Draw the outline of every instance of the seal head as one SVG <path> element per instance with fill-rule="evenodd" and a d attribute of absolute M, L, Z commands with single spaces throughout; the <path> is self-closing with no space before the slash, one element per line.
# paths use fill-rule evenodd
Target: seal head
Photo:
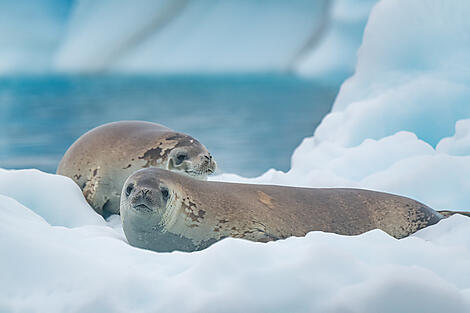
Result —
<path fill-rule="evenodd" d="M 214 173 L 216 168 L 216 163 L 212 156 L 202 144 L 192 137 L 182 134 L 178 134 L 178 135 L 171 137 L 167 140 L 178 140 L 178 144 L 169 152 L 166 162 L 166 169 L 188 175 L 194 178 L 202 179 L 206 179 L 207 175 Z"/>
<path fill-rule="evenodd" d="M 132 173 L 139 169 L 157 167 L 177 172 L 195 178 L 203 180 L 216 170 L 216 163 L 206 147 L 194 138 L 186 134 L 174 131 L 162 125 L 141 121 L 121 121 L 103 125 L 91 130 L 77 139 L 67 151 L 58 166 L 57 173 L 73 179 L 81 189 L 88 203 L 100 214 L 119 213 L 119 201 L 124 182 Z"/>
<path fill-rule="evenodd" d="M 177 174 L 173 175 L 173 179 L 169 179 L 163 175 L 155 175 L 158 173 L 164 174 L 169 171 L 155 169 L 151 168 L 137 171 L 127 179 L 124 185 L 121 196 L 121 218 L 123 221 L 123 229 L 130 244 L 137 247 L 149 249 L 161 252 L 167 252 L 175 250 L 188 251 L 192 251 L 197 250 L 197 246 L 190 240 L 179 234 L 179 235 L 172 233 L 170 229 L 177 221 L 179 209 L 182 205 L 181 200 L 184 194 L 174 177 L 183 179 L 186 177 Z"/>

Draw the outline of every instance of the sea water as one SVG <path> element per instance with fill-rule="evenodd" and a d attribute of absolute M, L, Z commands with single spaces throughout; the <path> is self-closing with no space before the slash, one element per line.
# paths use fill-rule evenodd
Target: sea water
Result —
<path fill-rule="evenodd" d="M 91 76 L 49 76 L 9 77 L 0 79 L 0 168 L 35 168 L 49 172 L 54 172 L 64 152 L 80 135 L 101 124 L 121 120 L 144 120 L 160 123 L 178 131 L 188 133 L 202 142 L 213 154 L 219 165 L 219 173 L 228 172 L 248 176 L 256 176 L 271 168 L 288 170 L 290 166 L 290 156 L 304 137 L 311 136 L 315 128 L 330 109 L 338 90 L 337 86 L 323 86 L 314 81 L 302 79 L 291 75 L 260 75 L 200 76 L 196 75 L 156 76 L 97 75 Z"/>

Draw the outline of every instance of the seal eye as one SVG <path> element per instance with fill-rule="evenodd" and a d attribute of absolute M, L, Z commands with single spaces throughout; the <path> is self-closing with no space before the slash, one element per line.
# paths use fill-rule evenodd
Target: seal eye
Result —
<path fill-rule="evenodd" d="M 177 165 L 181 164 L 181 163 L 189 158 L 187 153 L 179 153 L 176 157 L 176 161 Z"/>
<path fill-rule="evenodd" d="M 126 191 L 126 195 L 128 198 L 131 193 L 134 187 L 134 184 L 131 183 L 127 186 Z"/>
<path fill-rule="evenodd" d="M 169 190 L 165 187 L 161 187 L 160 189 L 162 194 L 163 200 L 166 201 L 168 200 L 169 196 Z"/>

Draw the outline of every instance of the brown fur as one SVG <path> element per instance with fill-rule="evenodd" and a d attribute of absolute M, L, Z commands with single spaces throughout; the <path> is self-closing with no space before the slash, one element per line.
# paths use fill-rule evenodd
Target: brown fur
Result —
<path fill-rule="evenodd" d="M 209 155 L 205 147 L 192 137 L 172 130 L 159 124 L 141 121 L 122 121 L 103 125 L 88 132 L 75 141 L 62 158 L 57 170 L 57 174 L 69 177 L 75 181 L 82 190 L 85 197 L 90 204 L 101 215 L 105 209 L 112 213 L 119 213 L 119 202 L 122 186 L 128 176 L 138 169 L 149 167 L 165 167 L 170 153 L 173 149 L 183 147 L 192 148 L 195 152 Z"/>
<path fill-rule="evenodd" d="M 180 201 L 176 208 L 161 208 L 165 210 L 175 210 L 176 218 L 171 222 L 160 219 L 153 224 L 163 223 L 162 234 L 174 235 L 184 240 L 184 248 L 179 247 L 177 242 L 172 236 L 172 241 L 177 243 L 172 249 L 190 251 L 204 248 L 209 244 L 226 237 L 233 237 L 264 242 L 294 236 L 303 236 L 311 231 L 321 231 L 347 235 L 358 235 L 373 229 L 380 229 L 397 238 L 403 238 L 427 226 L 437 223 L 443 216 L 425 205 L 409 198 L 385 193 L 366 190 L 341 188 L 303 188 L 269 185 L 245 184 L 200 181 L 161 169 L 145 169 L 135 173 L 129 178 L 127 183 L 133 182 L 137 188 L 150 188 L 155 191 L 163 186 L 174 192 L 173 201 Z M 127 204 L 121 202 L 121 211 L 129 209 Z M 161 252 L 159 246 L 150 248 Z M 127 221 L 123 219 L 125 232 Z M 188 239 L 194 246 L 186 244 Z M 145 179 L 145 185 L 138 184 Z"/>

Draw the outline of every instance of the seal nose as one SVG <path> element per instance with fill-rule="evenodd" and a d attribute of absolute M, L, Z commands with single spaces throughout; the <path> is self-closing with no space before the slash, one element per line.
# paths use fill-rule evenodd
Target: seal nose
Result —
<path fill-rule="evenodd" d="M 202 165 L 206 168 L 208 172 L 213 173 L 215 169 L 215 165 L 211 155 L 210 154 L 208 155 L 204 155 Z"/>
<path fill-rule="evenodd" d="M 208 154 L 209 155 L 204 155 L 203 158 L 204 163 L 207 164 L 213 163 L 213 159 L 212 155 Z"/>
<path fill-rule="evenodd" d="M 143 206 L 147 207 L 151 206 L 153 202 L 152 195 L 153 195 L 152 190 L 146 188 L 142 188 L 136 192 L 132 195 L 130 200 L 132 205 L 132 206 L 136 207 Z"/>

